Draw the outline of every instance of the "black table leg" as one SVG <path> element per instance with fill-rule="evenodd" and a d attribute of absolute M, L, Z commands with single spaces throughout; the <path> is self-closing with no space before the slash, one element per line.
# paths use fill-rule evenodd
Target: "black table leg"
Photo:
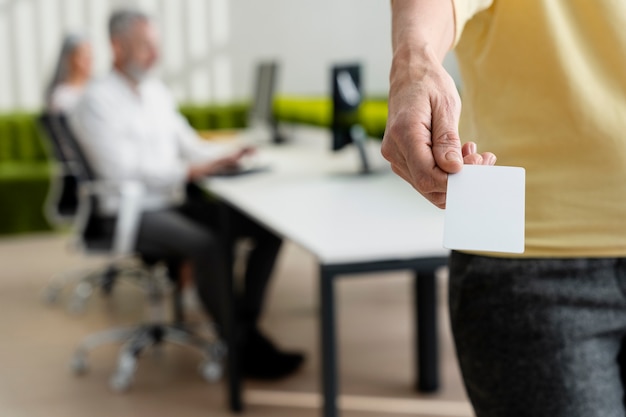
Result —
<path fill-rule="evenodd" d="M 417 351 L 415 363 L 417 368 L 415 373 L 418 377 L 417 384 L 417 390 L 424 392 L 431 392 L 436 391 L 439 387 L 439 371 L 437 320 L 437 294 L 435 270 L 423 270 L 419 271 L 415 271 L 414 284 L 415 299 L 414 303 L 415 313 L 415 324 L 416 326 L 414 334 L 416 338 L 415 344 Z"/>
<path fill-rule="evenodd" d="M 336 331 L 335 326 L 335 306 L 333 280 L 335 275 L 322 265 L 320 268 L 320 288 L 321 310 L 321 319 L 320 323 L 321 329 L 322 375 L 323 413 L 323 417 L 337 417 L 338 413 L 336 401 L 338 384 L 337 377 Z"/>
<path fill-rule="evenodd" d="M 410 269 L 414 271 L 414 300 L 416 361 L 417 389 L 422 392 L 435 392 L 439 387 L 439 371 L 437 317 L 437 293 L 435 271 L 446 262 L 445 258 L 429 258 L 416 260 L 328 265 L 320 265 L 320 327 L 322 386 L 323 404 L 322 413 L 324 417 L 339 417 L 337 402 L 339 388 L 338 371 L 338 364 L 334 286 L 334 280 L 340 276 L 366 272 L 387 271 Z"/>
<path fill-rule="evenodd" d="M 239 413 L 243 411 L 242 390 L 242 383 L 239 338 L 238 336 L 240 330 L 237 322 L 236 307 L 236 299 L 233 272 L 233 263 L 234 259 L 233 246 L 235 240 L 232 223 L 232 208 L 226 204 L 221 204 L 220 211 L 220 217 L 221 237 L 223 245 L 223 254 L 225 258 L 225 272 L 229 291 L 228 296 L 228 312 L 226 328 L 228 352 L 227 356 L 228 370 L 228 382 L 229 386 L 228 393 L 229 397 L 228 399 L 231 411 Z"/>

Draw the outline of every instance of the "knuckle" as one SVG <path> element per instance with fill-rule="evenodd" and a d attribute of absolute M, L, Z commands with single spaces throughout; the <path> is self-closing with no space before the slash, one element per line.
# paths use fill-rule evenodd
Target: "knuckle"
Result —
<path fill-rule="evenodd" d="M 477 154 L 472 154 L 467 156 L 463 159 L 465 164 L 473 165 L 477 165 L 481 164 L 483 159 L 481 155 Z"/>
<path fill-rule="evenodd" d="M 427 175 L 415 175 L 413 178 L 413 186 L 421 193 L 426 194 L 430 194 L 438 191 L 435 179 Z"/>
<path fill-rule="evenodd" d="M 401 137 L 406 133 L 405 123 L 402 117 L 397 117 L 392 120 L 388 121 L 385 131 L 384 139 L 397 140 Z"/>
<path fill-rule="evenodd" d="M 387 160 L 391 162 L 395 154 L 395 147 L 391 139 L 390 139 L 386 133 L 381 144 L 381 147 L 380 149 L 382 156 Z"/>
<path fill-rule="evenodd" d="M 453 129 L 445 129 L 437 134 L 433 141 L 433 146 L 440 148 L 447 148 L 451 147 L 460 148 L 461 146 L 460 138 L 457 132 Z"/>

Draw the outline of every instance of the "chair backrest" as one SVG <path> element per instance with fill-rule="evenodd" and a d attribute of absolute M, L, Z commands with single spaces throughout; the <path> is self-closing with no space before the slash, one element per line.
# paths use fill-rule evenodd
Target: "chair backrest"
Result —
<path fill-rule="evenodd" d="M 79 171 L 79 175 L 83 181 L 94 181 L 98 179 L 96 174 L 92 167 L 92 166 L 88 159 L 85 155 L 71 128 L 67 119 L 64 115 L 60 115 L 58 120 L 59 124 L 59 129 L 63 139 L 70 151 L 72 156 L 72 160 Z"/>
<path fill-rule="evenodd" d="M 115 219 L 103 217 L 98 214 L 98 197 L 93 193 L 81 199 L 80 194 L 81 184 L 96 181 L 97 177 L 74 134 L 71 129 L 66 116 L 62 114 L 44 113 L 39 118 L 39 122 L 49 138 L 53 154 L 62 168 L 63 176 L 70 178 L 73 183 L 73 187 L 64 188 L 63 193 L 67 195 L 66 199 L 72 199 L 75 204 L 73 211 L 75 223 L 82 245 L 89 249 L 105 251 L 112 247 Z"/>
<path fill-rule="evenodd" d="M 61 128 L 61 115 L 49 113 L 44 113 L 39 116 L 37 121 L 40 128 L 43 132 L 44 137 L 47 141 L 48 147 L 56 163 L 53 178 L 52 185 L 46 206 L 47 217 L 54 223 L 65 223 L 74 219 L 77 213 L 79 204 L 78 193 L 78 186 L 80 174 L 77 165 L 74 161 L 75 157 L 70 147 L 65 143 Z"/>
<path fill-rule="evenodd" d="M 70 159 L 69 150 L 64 147 L 60 138 L 59 137 L 59 129 L 58 127 L 59 119 L 58 115 L 46 112 L 38 116 L 38 121 L 39 125 L 43 130 L 49 142 L 55 160 L 60 163 L 64 163 Z"/>
<path fill-rule="evenodd" d="M 84 245 L 91 249 L 98 250 L 112 250 L 115 238 L 115 229 L 117 218 L 100 215 L 99 204 L 99 199 L 96 193 L 89 194 L 88 202 L 89 208 L 88 213 L 81 226 L 82 240 Z M 97 175 L 69 123 L 67 117 L 60 115 L 57 120 L 60 137 L 64 144 L 68 149 L 71 156 L 71 162 L 74 168 L 79 183 L 92 183 L 101 179 Z M 146 253 L 142 251 L 139 255 L 147 264 L 153 264 L 160 260 L 166 259 L 170 261 L 163 253 L 157 252 Z"/>
<path fill-rule="evenodd" d="M 86 221 L 82 229 L 84 243 L 89 247 L 96 249 L 110 249 L 113 245 L 115 218 L 99 216 L 99 198 L 94 192 L 88 196 L 89 212 Z M 73 162 L 77 169 L 79 179 L 79 183 L 95 182 L 99 179 L 70 126 L 67 117 L 61 116 L 59 119 L 59 126 L 65 141 L 73 155 Z"/>
<path fill-rule="evenodd" d="M 41 117 L 41 124 L 48 125 L 50 129 L 55 129 L 53 132 L 60 155 L 72 169 L 78 184 L 77 192 L 81 183 L 94 182 L 100 180 L 72 130 L 67 118 L 63 115 L 53 115 L 47 114 Z M 79 219 L 78 231 L 81 235 L 82 244 L 88 249 L 99 251 L 105 251 L 113 249 L 116 218 L 100 216 L 98 208 L 99 200 L 96 194 L 90 194 L 86 202 L 89 206 L 83 219 Z M 162 260 L 166 261 L 168 265 L 177 265 L 181 260 L 168 254 L 157 252 L 143 252 L 137 253 L 146 264 L 153 264 Z M 170 274 L 177 275 L 177 271 L 174 267 Z"/>

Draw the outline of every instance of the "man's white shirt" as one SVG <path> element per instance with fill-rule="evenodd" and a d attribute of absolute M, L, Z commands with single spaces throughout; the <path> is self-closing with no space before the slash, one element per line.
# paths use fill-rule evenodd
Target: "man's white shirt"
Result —
<path fill-rule="evenodd" d="M 102 78 L 91 83 L 69 118 L 70 125 L 99 179 L 115 182 L 132 180 L 141 182 L 147 191 L 142 205 L 145 210 L 156 210 L 180 204 L 183 198 L 190 163 L 212 160 L 225 155 L 225 148 L 201 139 L 178 111 L 176 104 L 168 90 L 160 81 L 151 78 L 144 81 L 134 91 L 129 82 L 122 74 L 114 70 Z M 119 200 L 113 196 L 102 200 L 100 209 L 106 214 L 117 212 Z"/>

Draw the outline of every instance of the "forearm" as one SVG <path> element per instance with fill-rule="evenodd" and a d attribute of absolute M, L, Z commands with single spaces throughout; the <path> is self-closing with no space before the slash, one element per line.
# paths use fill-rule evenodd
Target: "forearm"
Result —
<path fill-rule="evenodd" d="M 453 44 L 455 33 L 454 12 L 452 0 L 391 0 L 392 22 L 392 35 L 393 63 L 397 65 L 401 63 L 410 65 L 414 61 L 436 58 L 440 63 Z"/>
<path fill-rule="evenodd" d="M 380 152 L 390 163 L 393 171 L 407 181 L 425 197 L 438 207 L 445 208 L 448 174 L 458 173 L 465 164 L 494 165 L 495 155 L 488 153 L 478 154 L 475 145 L 467 144 L 462 149 L 458 130 L 461 102 L 454 81 L 442 65 L 442 61 L 455 40 L 455 9 L 452 0 L 392 0 L 392 25 L 393 59 L 391 67 L 387 125 Z M 489 6 L 492 0 L 464 0 L 466 17 Z"/>

